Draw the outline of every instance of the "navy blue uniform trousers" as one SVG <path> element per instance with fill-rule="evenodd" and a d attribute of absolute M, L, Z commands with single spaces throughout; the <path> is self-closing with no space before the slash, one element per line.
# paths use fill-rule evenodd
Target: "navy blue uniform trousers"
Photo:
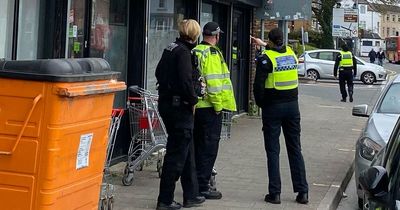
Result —
<path fill-rule="evenodd" d="M 348 95 L 352 96 L 353 94 L 354 85 L 353 82 L 353 71 L 351 70 L 342 70 L 340 71 L 339 72 L 339 81 L 340 91 L 343 99 L 345 99 Z M 346 82 L 347 84 L 348 93 L 347 95 L 346 86 Z"/>
<path fill-rule="evenodd" d="M 218 152 L 222 123 L 222 114 L 216 114 L 213 108 L 198 108 L 195 113 L 194 134 L 195 151 L 195 155 L 197 174 L 199 188 L 199 192 L 208 191 L 209 187 L 209 183 L 211 176 L 212 170 L 216 160 Z"/>
<path fill-rule="evenodd" d="M 184 199 L 192 199 L 198 195 L 198 186 L 196 174 L 196 170 L 194 156 L 193 133 L 193 128 L 194 118 L 191 106 L 184 105 L 177 107 L 172 106 L 169 102 L 160 101 L 158 106 L 160 114 L 167 130 L 168 136 L 166 148 L 166 152 L 162 169 L 162 175 L 161 177 L 158 201 L 169 204 L 173 201 L 176 181 L 180 178 L 183 191 L 183 195 Z"/>
<path fill-rule="evenodd" d="M 269 184 L 268 188 L 270 194 L 281 194 L 281 183 L 279 159 L 280 149 L 279 137 L 282 129 L 284 134 L 285 140 L 289 161 L 291 176 L 294 192 L 308 192 L 308 185 L 306 180 L 306 176 L 304 160 L 301 152 L 300 135 L 301 128 L 300 127 L 300 114 L 298 105 L 298 101 L 297 101 L 265 105 L 262 109 L 262 117 L 263 125 L 264 141 L 267 158 Z"/>

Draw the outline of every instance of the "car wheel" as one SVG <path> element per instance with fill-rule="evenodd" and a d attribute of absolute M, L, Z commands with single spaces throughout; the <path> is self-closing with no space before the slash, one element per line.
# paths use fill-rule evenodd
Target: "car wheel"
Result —
<path fill-rule="evenodd" d="M 364 72 L 361 76 L 361 80 L 364 84 L 371 85 L 375 82 L 376 78 L 374 74 L 375 73 L 369 72 Z"/>
<path fill-rule="evenodd" d="M 318 79 L 319 79 L 319 74 L 316 70 L 312 69 L 308 70 L 307 71 L 307 78 L 311 79 L 315 81 Z"/>

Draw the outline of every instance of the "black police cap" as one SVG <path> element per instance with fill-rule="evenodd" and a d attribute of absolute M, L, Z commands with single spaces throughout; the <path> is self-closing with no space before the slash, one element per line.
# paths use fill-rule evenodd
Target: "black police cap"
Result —
<path fill-rule="evenodd" d="M 213 22 L 208 22 L 203 28 L 203 35 L 206 35 L 211 36 L 216 35 L 220 33 L 224 33 L 220 28 L 218 24 L 219 23 Z"/>

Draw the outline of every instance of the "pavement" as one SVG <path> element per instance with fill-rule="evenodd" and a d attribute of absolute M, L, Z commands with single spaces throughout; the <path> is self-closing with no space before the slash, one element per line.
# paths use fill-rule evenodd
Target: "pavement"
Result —
<path fill-rule="evenodd" d="M 261 121 L 260 117 L 243 116 L 234 120 L 231 139 L 221 142 L 220 150 L 216 164 L 216 168 L 218 172 L 217 181 L 217 187 L 223 194 L 223 198 L 219 200 L 208 200 L 200 207 L 191 209 L 238 209 L 314 209 L 336 209 L 342 195 L 352 174 L 352 165 L 354 158 L 354 144 L 367 118 L 352 117 L 351 113 L 352 103 L 343 103 L 303 94 L 300 86 L 300 95 L 299 100 L 302 118 L 302 134 L 301 139 L 307 174 L 310 201 L 308 205 L 302 205 L 295 202 L 295 195 L 292 188 L 288 160 L 283 138 L 281 138 L 281 164 L 282 192 L 281 196 L 282 204 L 278 205 L 268 204 L 263 200 L 268 188 L 267 186 L 268 180 L 266 166 L 266 159 L 261 128 Z M 159 180 L 155 163 L 144 167 L 143 171 L 136 171 L 133 186 L 122 186 L 121 181 L 124 164 L 122 163 L 112 167 L 113 177 L 112 183 L 116 188 L 114 210 L 155 209 L 158 194 Z M 174 200 L 182 203 L 182 190 L 178 181 Z"/>

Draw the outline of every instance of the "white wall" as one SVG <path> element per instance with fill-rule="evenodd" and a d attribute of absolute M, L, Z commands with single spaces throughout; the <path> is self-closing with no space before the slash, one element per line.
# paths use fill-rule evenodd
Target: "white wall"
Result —
<path fill-rule="evenodd" d="M 375 33 L 379 33 L 377 34 L 381 35 L 381 30 L 382 26 L 381 19 L 381 14 L 377 12 L 372 11 L 368 11 L 368 5 L 359 4 L 359 13 L 360 15 L 359 20 L 361 24 L 361 21 L 365 21 L 366 24 L 364 29 L 366 30 L 370 30 Z M 362 11 L 364 10 L 360 7 L 364 7 L 365 8 L 365 12 L 363 15 Z"/>

